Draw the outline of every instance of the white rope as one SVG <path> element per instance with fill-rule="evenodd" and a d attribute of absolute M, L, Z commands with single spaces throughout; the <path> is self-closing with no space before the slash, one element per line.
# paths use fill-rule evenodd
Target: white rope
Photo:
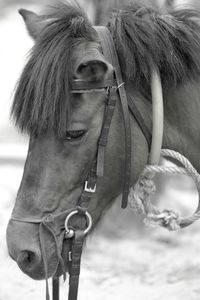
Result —
<path fill-rule="evenodd" d="M 178 152 L 166 149 L 161 149 L 161 155 L 165 157 L 169 157 L 173 158 L 181 163 L 184 167 L 172 167 L 152 165 L 147 165 L 141 175 L 139 179 L 134 188 L 131 189 L 129 195 L 129 203 L 131 208 L 140 213 L 146 215 L 145 223 L 149 224 L 158 225 L 166 228 L 170 230 L 177 230 L 181 228 L 185 227 L 191 224 L 200 218 L 200 203 L 195 213 L 190 217 L 182 218 L 178 213 L 171 210 L 167 210 L 159 211 L 151 202 L 151 196 L 155 193 L 156 189 L 154 182 L 150 178 L 149 174 L 154 173 L 170 174 L 187 175 L 191 176 L 195 183 L 200 197 L 200 176 L 196 170 L 189 161 L 189 160 L 179 153 Z"/>

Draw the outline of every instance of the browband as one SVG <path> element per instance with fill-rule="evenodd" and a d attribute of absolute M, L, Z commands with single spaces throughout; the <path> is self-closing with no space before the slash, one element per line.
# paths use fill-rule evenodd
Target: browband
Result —
<path fill-rule="evenodd" d="M 115 86 L 117 85 L 116 80 L 112 79 L 108 79 L 103 81 L 96 82 L 91 82 L 80 79 L 77 79 L 73 80 L 71 89 L 71 93 L 77 93 L 79 91 L 89 90 L 96 89 L 105 89 L 109 87 Z"/>

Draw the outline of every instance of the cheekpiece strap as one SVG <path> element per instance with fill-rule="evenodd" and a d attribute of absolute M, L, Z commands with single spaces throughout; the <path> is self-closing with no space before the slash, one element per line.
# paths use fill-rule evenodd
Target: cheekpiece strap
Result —
<path fill-rule="evenodd" d="M 116 103 L 116 87 L 109 87 L 107 93 L 107 102 L 105 108 L 105 115 L 103 124 L 102 129 L 98 143 L 97 168 L 97 177 L 105 175 L 104 174 L 104 168 L 105 162 L 104 162 L 106 146 L 107 146 L 109 132 L 113 115 Z"/>

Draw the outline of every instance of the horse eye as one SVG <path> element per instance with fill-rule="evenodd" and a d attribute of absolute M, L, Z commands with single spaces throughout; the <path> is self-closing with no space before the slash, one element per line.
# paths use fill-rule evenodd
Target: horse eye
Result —
<path fill-rule="evenodd" d="M 73 130 L 75 131 L 71 130 L 73 131 L 67 131 L 64 137 L 65 140 L 69 141 L 76 140 L 80 138 L 84 135 L 86 131 L 84 130 L 75 130 L 77 131 Z"/>

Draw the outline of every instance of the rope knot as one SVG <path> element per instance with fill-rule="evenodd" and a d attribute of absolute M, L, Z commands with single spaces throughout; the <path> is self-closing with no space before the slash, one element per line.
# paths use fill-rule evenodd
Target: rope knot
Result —
<path fill-rule="evenodd" d="M 146 210 L 144 202 L 144 198 L 145 199 L 156 192 L 156 187 L 153 181 L 154 180 L 149 179 L 144 176 L 141 176 L 139 180 L 136 184 L 133 190 L 133 188 L 132 188 L 129 193 L 128 199 L 130 206 L 134 211 L 139 213 L 140 214 L 145 214 Z"/>
<path fill-rule="evenodd" d="M 190 162 L 182 155 L 178 152 L 166 149 L 162 149 L 161 154 L 166 157 L 171 157 L 176 160 L 180 162 L 183 167 L 171 166 L 145 165 L 146 166 L 143 172 L 135 186 L 134 189 L 130 189 L 129 198 L 128 198 L 130 206 L 133 210 L 146 215 L 145 223 L 149 225 L 159 225 L 170 230 L 178 230 L 189 225 L 193 223 L 200 218 L 200 176 Z M 199 196 L 199 205 L 197 209 L 193 215 L 185 218 L 181 217 L 174 211 L 165 209 L 162 212 L 151 203 L 151 196 L 155 193 L 156 189 L 153 179 L 156 173 L 164 174 L 185 175 L 190 175 L 196 184 Z"/>
<path fill-rule="evenodd" d="M 156 191 L 156 187 L 153 180 L 148 178 L 147 177 L 143 175 L 143 177 L 142 175 L 139 181 L 140 189 L 143 189 L 144 193 L 148 195 L 154 194 Z"/>
<path fill-rule="evenodd" d="M 174 212 L 175 211 L 165 209 L 163 212 L 158 214 L 150 213 L 147 214 L 147 218 L 145 219 L 145 223 L 149 225 L 158 225 L 163 227 L 171 231 L 179 230 L 180 228 L 179 217 L 178 213 Z"/>

